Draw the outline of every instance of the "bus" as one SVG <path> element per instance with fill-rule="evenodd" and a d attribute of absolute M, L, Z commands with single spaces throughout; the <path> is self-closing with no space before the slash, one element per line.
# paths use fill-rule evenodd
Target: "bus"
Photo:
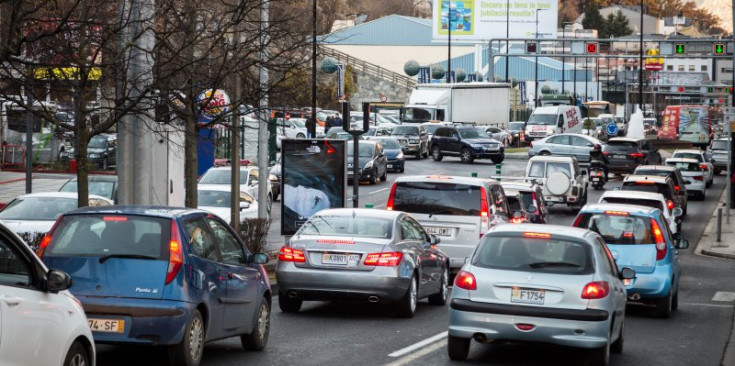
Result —
<path fill-rule="evenodd" d="M 708 146 L 713 136 L 710 111 L 707 106 L 699 105 L 677 105 L 675 106 L 667 106 L 663 113 L 663 118 L 658 133 L 658 139 L 668 139 L 684 141 L 689 141 L 695 146 Z"/>
<path fill-rule="evenodd" d="M 598 117 L 603 114 L 615 114 L 615 105 L 607 101 L 589 101 L 583 103 L 587 113 L 587 117 L 593 118 L 594 117 Z"/>

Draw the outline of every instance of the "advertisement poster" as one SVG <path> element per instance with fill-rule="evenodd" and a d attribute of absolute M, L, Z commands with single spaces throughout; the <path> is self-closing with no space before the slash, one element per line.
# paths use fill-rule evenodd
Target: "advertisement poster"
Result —
<path fill-rule="evenodd" d="M 282 144 L 282 192 L 281 235 L 293 235 L 308 218 L 322 209 L 344 207 L 345 202 L 346 172 L 346 140 L 283 139 Z"/>
<path fill-rule="evenodd" d="M 451 26 L 451 40 L 464 41 L 487 41 L 493 39 L 518 38 L 556 38 L 558 6 L 558 0 L 433 0 L 433 20 L 432 33 L 434 41 L 446 41 Z M 534 36 L 538 28 L 538 37 Z M 511 26 L 506 26 L 508 19 Z"/>

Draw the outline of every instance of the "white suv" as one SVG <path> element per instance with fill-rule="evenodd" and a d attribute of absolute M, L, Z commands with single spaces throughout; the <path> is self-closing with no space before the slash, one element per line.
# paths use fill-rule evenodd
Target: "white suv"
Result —
<path fill-rule="evenodd" d="M 579 210 L 587 203 L 588 187 L 588 178 L 586 172 L 581 169 L 575 157 L 539 156 L 535 156 L 529 160 L 525 173 L 525 177 L 529 180 L 534 180 L 543 187 L 544 200 L 548 206 L 552 206 L 556 204 L 565 204 L 571 208 Z"/>

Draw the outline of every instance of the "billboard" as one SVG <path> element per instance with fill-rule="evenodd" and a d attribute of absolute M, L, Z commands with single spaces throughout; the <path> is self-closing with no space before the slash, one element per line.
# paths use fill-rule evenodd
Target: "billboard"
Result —
<path fill-rule="evenodd" d="M 299 139 L 283 139 L 282 143 L 281 170 L 282 174 L 281 221 L 281 235 L 293 235 L 307 219 L 320 210 L 330 208 L 341 208 L 345 206 L 346 168 L 346 161 L 347 157 L 346 144 L 345 140 Z"/>
<path fill-rule="evenodd" d="M 433 17 L 432 28 L 434 41 L 445 41 L 450 31 L 452 40 L 465 41 L 486 41 L 491 39 L 516 38 L 556 38 L 557 26 L 558 0 L 433 0 Z M 509 34 L 506 35 L 506 19 L 510 20 Z M 534 36 L 538 27 L 538 37 Z M 538 25 L 536 20 L 538 12 Z"/>

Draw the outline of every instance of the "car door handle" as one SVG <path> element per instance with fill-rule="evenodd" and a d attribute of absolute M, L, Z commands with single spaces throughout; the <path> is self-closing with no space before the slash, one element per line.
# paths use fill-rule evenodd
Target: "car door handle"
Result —
<path fill-rule="evenodd" d="M 4 302 L 9 306 L 15 306 L 19 304 L 22 300 L 22 299 L 18 297 L 14 297 L 4 296 L 5 297 L 2 297 L 3 302 Z"/>

